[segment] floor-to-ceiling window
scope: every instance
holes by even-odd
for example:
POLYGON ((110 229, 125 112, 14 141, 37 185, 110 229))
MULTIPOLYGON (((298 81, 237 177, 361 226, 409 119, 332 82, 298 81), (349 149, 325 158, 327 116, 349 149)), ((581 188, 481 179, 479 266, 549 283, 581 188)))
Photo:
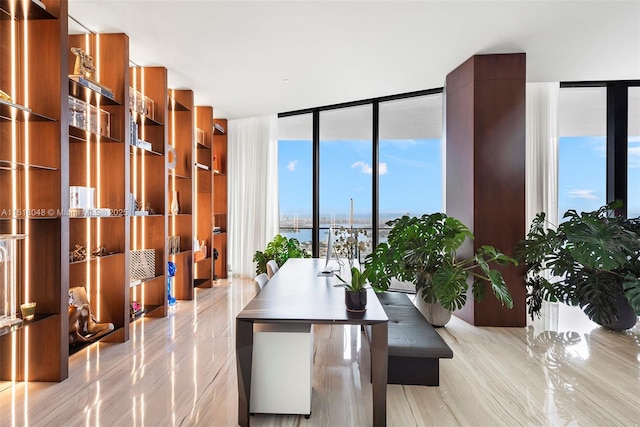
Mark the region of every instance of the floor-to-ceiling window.
POLYGON ((558 208, 560 222, 566 210, 589 211, 594 210, 607 203, 606 183, 606 87, 572 87, 560 89, 559 122, 559 145, 558 208))
POLYGON ((380 166, 379 179, 379 241, 385 241, 390 227, 385 223, 402 215, 419 216, 423 214, 442 211, 443 190, 442 175, 442 93, 381 102, 379 116, 379 162, 380 166))
POLYGON ((326 250, 327 232, 330 226, 337 230, 337 239, 356 236, 360 245, 359 255, 363 257, 372 249, 375 243, 386 239, 386 221, 405 214, 418 215, 442 210, 442 89, 430 90, 280 114, 279 161, 280 232, 289 237, 297 237, 306 248, 313 246, 315 255, 322 256, 326 250))
POLYGON ((312 243, 312 220, 313 208, 312 189, 313 167, 312 124, 312 113, 279 118, 278 164, 279 190, 280 233, 287 237, 293 237, 299 240, 302 246, 311 253, 312 243))
POLYGON ((372 175, 373 171, 372 160, 373 145, 372 140, 372 104, 367 104, 350 107, 320 111, 319 120, 320 154, 319 161, 320 167, 319 180, 320 244, 320 257, 326 253, 326 237, 329 227, 333 227, 336 234, 337 252, 342 257, 348 257, 347 241, 351 237, 368 243, 372 225, 372 175))

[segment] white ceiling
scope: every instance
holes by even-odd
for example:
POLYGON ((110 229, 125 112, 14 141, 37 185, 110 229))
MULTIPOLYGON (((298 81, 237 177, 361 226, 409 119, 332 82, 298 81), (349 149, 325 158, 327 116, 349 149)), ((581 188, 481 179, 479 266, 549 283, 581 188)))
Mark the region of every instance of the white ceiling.
POLYGON ((196 105, 213 105, 216 117, 238 118, 299 109, 438 87, 442 86, 447 73, 474 54, 490 53, 527 52, 527 81, 563 81, 629 79, 640 79, 640 0, 614 1, 543 1, 539 0, 467 1, 310 1, 300 0, 278 1, 70 0, 69 14, 93 32, 124 32, 130 36, 130 57, 138 65, 161 65, 168 68, 170 87, 194 89, 196 105))

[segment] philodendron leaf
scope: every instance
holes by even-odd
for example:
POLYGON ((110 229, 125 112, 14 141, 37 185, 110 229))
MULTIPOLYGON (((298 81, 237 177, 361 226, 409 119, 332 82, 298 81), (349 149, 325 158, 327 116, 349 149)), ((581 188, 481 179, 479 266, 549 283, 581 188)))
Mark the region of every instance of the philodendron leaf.
POLYGON ((513 301, 503 277, 501 273, 497 270, 492 270, 489 275, 491 282, 491 286, 494 293, 496 297, 502 304, 506 306, 510 309, 513 307, 513 301))
POLYGON ((638 277, 631 274, 628 274, 625 278, 623 284, 624 294, 626 298, 629 302, 638 316, 640 316, 640 280, 638 277))
POLYGON ((486 281, 475 278, 474 281, 472 289, 473 296, 476 301, 481 302, 485 299, 484 298, 486 291, 486 281))
POLYGON ((438 300, 444 307, 450 310, 459 309, 463 307, 466 301, 466 292, 468 289, 467 279, 468 273, 461 269, 450 266, 446 266, 436 271, 433 275, 432 284, 434 292, 438 300))

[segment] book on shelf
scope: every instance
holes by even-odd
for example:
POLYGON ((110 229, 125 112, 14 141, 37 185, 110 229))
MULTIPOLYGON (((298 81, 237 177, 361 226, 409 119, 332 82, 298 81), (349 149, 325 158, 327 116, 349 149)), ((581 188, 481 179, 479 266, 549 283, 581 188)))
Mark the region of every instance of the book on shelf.
POLYGON ((225 133, 225 129, 220 124, 214 123, 214 129, 217 130, 223 134, 225 133))
POLYGON ((196 161, 195 165, 197 168, 209 171, 212 169, 207 165, 197 162, 196 161))
POLYGON ((114 95, 111 90, 102 85, 97 82, 89 80, 81 75, 69 75, 69 79, 76 81, 77 83, 94 91, 101 95, 113 100, 115 99, 114 95))

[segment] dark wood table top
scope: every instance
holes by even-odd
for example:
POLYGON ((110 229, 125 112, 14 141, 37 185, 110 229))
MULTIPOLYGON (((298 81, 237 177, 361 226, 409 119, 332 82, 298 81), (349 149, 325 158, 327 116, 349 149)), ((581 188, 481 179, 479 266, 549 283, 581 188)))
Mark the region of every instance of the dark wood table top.
MULTIPOLYGON (((367 302, 367 310, 363 313, 352 313, 347 311, 345 303, 345 292, 343 287, 334 287, 335 284, 341 283, 336 276, 318 276, 325 263, 325 259, 293 258, 287 261, 269 281, 260 292, 236 317, 240 320, 268 322, 273 321, 280 323, 293 322, 359 324, 371 324, 387 322, 387 317, 373 290, 368 289, 367 302)), ((347 266, 343 267, 341 277, 350 277, 347 266)))

